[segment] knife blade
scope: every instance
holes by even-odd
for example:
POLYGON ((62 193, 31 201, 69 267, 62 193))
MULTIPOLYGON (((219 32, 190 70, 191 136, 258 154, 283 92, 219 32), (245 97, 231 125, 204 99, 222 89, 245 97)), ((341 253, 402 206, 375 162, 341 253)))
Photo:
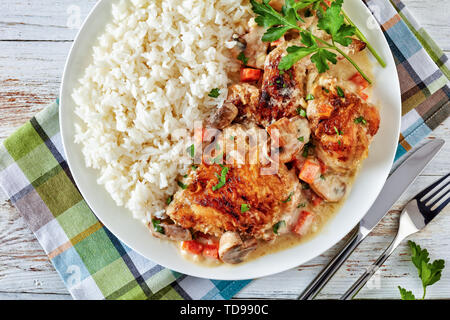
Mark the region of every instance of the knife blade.
POLYGON ((371 207, 366 214, 355 228, 350 238, 338 253, 320 273, 316 277, 302 293, 298 298, 300 300, 312 300, 320 291, 342 265, 354 250, 383 218, 389 210, 407 189, 413 183, 417 177, 441 149, 446 142, 441 139, 436 139, 427 143, 412 153, 388 178, 380 193, 371 207))
POLYGON ((376 226, 389 210, 424 169, 427 165, 441 149, 446 142, 440 138, 429 142, 417 150, 409 157, 391 174, 374 203, 360 222, 361 233, 368 234, 376 226))

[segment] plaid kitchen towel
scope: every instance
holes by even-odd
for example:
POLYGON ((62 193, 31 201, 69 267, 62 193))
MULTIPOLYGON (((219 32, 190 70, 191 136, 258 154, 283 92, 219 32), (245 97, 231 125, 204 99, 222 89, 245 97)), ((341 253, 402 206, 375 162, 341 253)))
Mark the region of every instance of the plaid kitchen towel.
MULTIPOLYGON (((46 252, 74 298, 79 299, 229 299, 243 288, 250 281, 215 281, 182 275, 164 268, 142 257, 120 241, 97 219, 79 193, 68 168, 62 148, 58 118, 58 103, 56 102, 34 117, 0 145, 0 184, 12 202, 18 209, 46 252)), ((400 1, 368 0, 367 4, 382 27, 396 60, 401 86, 403 106, 402 130, 397 155, 397 159, 427 135, 449 115, 448 60, 411 16, 400 1)))

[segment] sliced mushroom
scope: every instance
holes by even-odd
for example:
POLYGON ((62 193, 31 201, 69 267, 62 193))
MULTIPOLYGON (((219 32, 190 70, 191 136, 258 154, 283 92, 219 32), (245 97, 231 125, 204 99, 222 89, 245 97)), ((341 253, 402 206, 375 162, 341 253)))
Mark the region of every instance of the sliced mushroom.
POLYGON ((165 233, 157 232, 150 223, 149 227, 153 235, 158 238, 167 240, 183 241, 187 241, 192 240, 192 236, 190 231, 174 224, 170 224, 163 222, 158 225, 163 228, 164 232, 165 233))
POLYGON ((346 184, 343 178, 337 175, 321 175, 320 177, 316 178, 312 184, 310 184, 311 188, 322 198, 329 202, 337 202, 342 199, 345 195, 346 191, 346 184))
POLYGON ((223 234, 220 239, 219 246, 219 256, 221 260, 227 263, 234 264, 241 263, 247 256, 251 252, 256 249, 257 243, 256 239, 251 239, 243 241, 238 233, 229 231, 223 234))
POLYGON ((226 101, 221 107, 217 109, 215 113, 212 116, 209 121, 209 125, 214 128, 221 129, 223 129, 230 125, 237 116, 238 114, 238 109, 233 103, 229 102, 226 101))

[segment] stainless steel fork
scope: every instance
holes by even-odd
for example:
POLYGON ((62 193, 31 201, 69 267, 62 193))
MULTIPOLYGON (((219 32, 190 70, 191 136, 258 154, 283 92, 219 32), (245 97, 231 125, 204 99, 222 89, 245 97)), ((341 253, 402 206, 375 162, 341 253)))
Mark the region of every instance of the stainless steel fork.
POLYGON ((450 198, 448 195, 450 192, 450 184, 449 173, 419 193, 412 199, 407 204, 404 208, 400 216, 399 228, 396 236, 390 245, 386 250, 371 267, 369 267, 366 271, 340 299, 343 300, 352 299, 387 259, 402 241, 408 236, 421 230, 439 214, 450 202, 450 198))

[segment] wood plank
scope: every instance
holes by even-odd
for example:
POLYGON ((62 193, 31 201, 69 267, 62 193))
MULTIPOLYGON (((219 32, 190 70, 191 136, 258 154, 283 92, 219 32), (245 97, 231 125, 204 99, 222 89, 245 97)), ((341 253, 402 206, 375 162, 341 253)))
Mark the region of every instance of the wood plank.
POLYGON ((433 0, 429 1, 419 0, 403 0, 403 3, 408 7, 410 11, 442 49, 446 51, 450 51, 450 26, 448 17, 448 13, 450 10, 450 2, 446 0, 433 0))
POLYGON ((70 49, 71 43, 67 42, 0 42, 0 99, 1 113, 0 117, 2 124, 0 127, 0 139, 2 140, 11 134, 14 130, 55 99, 58 95, 61 78, 66 58, 70 49))
POLYGON ((62 41, 73 40, 84 19, 95 4, 97 0, 79 0, 75 2, 70 0, 48 0, 32 1, 10 0, 2 0, 2 13, 0 19, 0 40, 24 40, 28 41, 32 40, 49 41, 62 41))
POLYGON ((4 293, 0 292, 0 300, 72 300, 72 299, 71 295, 67 294, 45 294, 23 293, 4 293))

